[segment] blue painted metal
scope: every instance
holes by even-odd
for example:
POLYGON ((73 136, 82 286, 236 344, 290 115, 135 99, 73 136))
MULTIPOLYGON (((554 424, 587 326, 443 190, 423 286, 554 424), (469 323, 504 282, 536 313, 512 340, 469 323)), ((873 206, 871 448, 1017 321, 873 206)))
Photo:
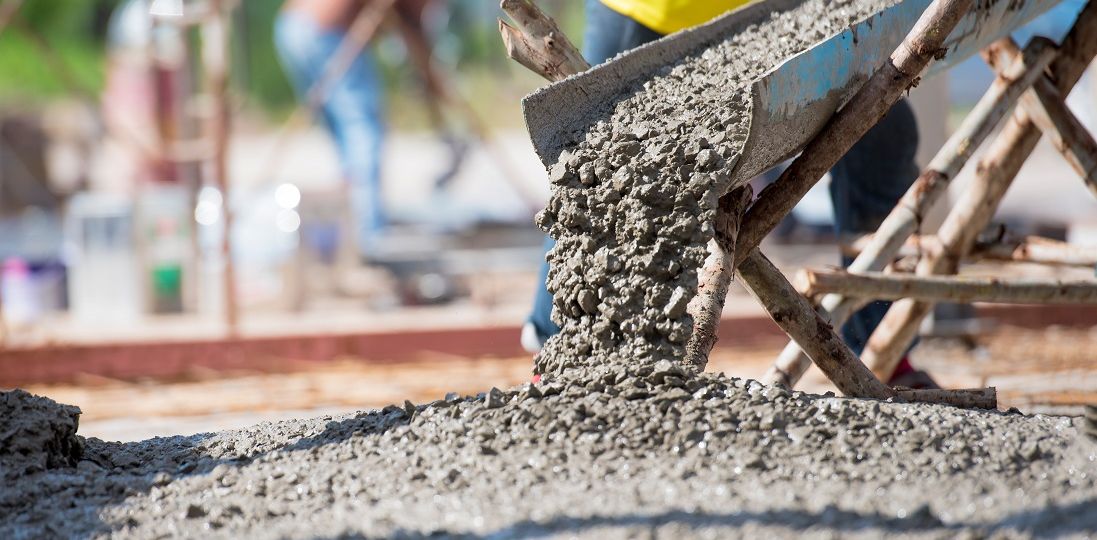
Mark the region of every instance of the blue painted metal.
MULTIPOLYGON (((744 180, 793 155, 816 134, 832 113, 854 94, 871 74, 899 45, 932 0, 905 0, 872 16, 775 67, 753 85, 754 108, 752 112, 751 132, 735 177, 744 180)), ((931 63, 927 76, 943 71, 1056 5, 1059 0, 980 0, 970 13, 963 18, 944 43, 947 53, 943 61, 931 63)))
MULTIPOLYGON (((749 137, 733 174, 733 185, 740 183, 797 153, 819 130, 828 118, 849 98, 900 43, 932 0, 904 0, 871 16, 774 68, 751 86, 754 104, 749 137)), ((546 164, 554 161, 571 134, 608 115, 613 101, 631 86, 654 75, 658 69, 714 41, 721 40, 766 17, 772 10, 786 10, 803 0, 766 0, 752 3, 697 28, 680 32, 639 48, 588 71, 538 90, 523 101, 525 119, 536 151, 546 164)), ((946 40, 946 61, 933 63, 928 75, 948 68, 1056 5, 1059 0, 980 0, 946 40)))

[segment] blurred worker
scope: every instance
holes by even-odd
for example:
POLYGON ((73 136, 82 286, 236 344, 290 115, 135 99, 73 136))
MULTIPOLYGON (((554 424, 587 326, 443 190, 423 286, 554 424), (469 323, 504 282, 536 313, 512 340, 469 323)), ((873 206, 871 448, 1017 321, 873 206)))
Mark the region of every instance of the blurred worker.
MULTIPOLYGON (((835 210, 835 224, 839 238, 874 232, 920 173, 915 161, 918 142, 918 131, 912 109, 905 99, 899 101, 884 118, 863 137, 831 171, 830 192, 835 210)), ((634 48, 673 32, 703 23, 727 11, 745 4, 750 0, 586 0, 586 31, 584 35, 584 56, 593 65, 601 63, 621 52, 634 48)), ((552 298, 546 287, 548 267, 546 262, 542 267, 532 313, 522 332, 522 344, 528 350, 537 351, 549 337, 559 332, 559 327, 551 321, 552 298)), ((855 353, 859 355, 872 332, 886 313, 890 302, 874 302, 856 313, 842 329, 843 338, 855 353)), ((888 382, 892 384, 920 388, 937 386, 924 372, 914 370, 905 357, 888 382)), ((553 246, 551 238, 546 240, 546 252, 553 246)))
MULTIPOLYGON (((325 90, 317 112, 336 143, 349 189, 349 199, 359 253, 367 257, 375 251, 388 223, 384 211, 380 179, 382 145, 384 133, 382 105, 383 87, 373 56, 368 50, 362 50, 339 76, 330 81, 324 80, 325 90)), ((380 0, 287 0, 274 26, 276 47, 285 69, 300 98, 305 99, 328 74, 330 61, 347 38, 349 29, 364 10, 372 8, 387 9, 387 3, 380 0)), ((394 7, 397 14, 405 25, 418 29, 426 0, 396 0, 394 7)))
POLYGON ((186 181, 198 174, 197 166, 171 161, 160 150, 139 141, 164 141, 165 145, 173 141, 197 137, 199 126, 183 114, 185 97, 194 93, 194 82, 189 70, 185 33, 182 27, 168 24, 154 25, 146 0, 127 0, 117 5, 110 17, 107 34, 107 58, 105 84, 101 95, 102 113, 108 136, 106 150, 110 154, 111 174, 99 179, 95 189, 132 193, 141 183, 154 182, 174 183, 186 181))

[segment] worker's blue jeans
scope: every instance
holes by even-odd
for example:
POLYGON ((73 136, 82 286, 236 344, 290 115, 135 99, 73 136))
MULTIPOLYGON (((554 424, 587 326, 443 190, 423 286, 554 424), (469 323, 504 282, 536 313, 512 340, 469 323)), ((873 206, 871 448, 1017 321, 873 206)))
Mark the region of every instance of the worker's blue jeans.
MULTIPOLYGON (((381 147, 384 133, 381 99, 382 86, 373 59, 367 52, 359 55, 340 78, 330 84, 319 112, 320 118, 336 143, 344 176, 349 185, 349 197, 359 251, 365 255, 386 224, 381 193, 380 172, 381 147)), ((300 100, 305 100, 309 91, 323 77, 326 67, 345 37, 345 33, 321 28, 306 16, 284 11, 276 20, 274 36, 277 51, 284 68, 300 100)))
MULTIPOLYGON (((837 232, 839 236, 874 231, 917 177, 919 170, 914 160, 918 142, 918 132, 913 112, 904 99, 896 104, 884 119, 866 134, 831 171, 830 192, 834 207, 837 232)), ((586 0, 587 27, 584 37, 584 56, 593 64, 601 63, 619 53, 659 38, 659 34, 609 9, 596 0, 586 0)), ((858 311, 842 329, 843 338, 858 355, 887 310, 889 302, 875 302, 858 311)), ((533 311, 529 319, 543 339, 560 331, 559 327, 551 321, 552 298, 545 285, 548 269, 547 261, 541 266, 539 286, 535 296, 533 311)), ((553 246, 553 240, 546 237, 545 252, 553 246)))

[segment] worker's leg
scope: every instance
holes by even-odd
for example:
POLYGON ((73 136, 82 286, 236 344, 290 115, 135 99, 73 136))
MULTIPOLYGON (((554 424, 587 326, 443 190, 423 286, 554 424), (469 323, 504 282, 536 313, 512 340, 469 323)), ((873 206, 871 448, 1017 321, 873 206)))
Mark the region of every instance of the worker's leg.
POLYGON ((274 40, 279 59, 284 70, 299 99, 304 100, 307 92, 320 77, 323 68, 317 57, 320 53, 314 37, 323 31, 302 15, 291 13, 282 13, 277 18, 274 29, 274 40))
MULTIPOLYGON (((585 5, 586 27, 583 44, 583 54, 585 59, 593 65, 599 64, 622 52, 658 39, 661 35, 634 21, 610 9, 597 0, 587 0, 585 5)), ((522 337, 523 346, 530 350, 538 350, 545 340, 559 332, 560 328, 551 319, 552 297, 546 286, 548 267, 547 261, 542 263, 532 311, 522 337)), ((547 236, 544 247, 545 255, 553 247, 554 241, 547 236)))
MULTIPOLYGON (((548 337, 554 335, 560 331, 559 326, 551 320, 552 305, 553 299, 547 288, 547 279, 549 267, 547 261, 543 261, 540 266, 532 310, 529 316, 526 327, 523 331, 522 342, 523 347, 533 352, 537 351, 548 337)), ((556 243, 551 237, 545 236, 543 253, 546 257, 548 252, 556 243)))
MULTIPOLYGON (((367 255, 385 225, 380 179, 380 162, 383 128, 380 81, 371 56, 363 52, 347 69, 342 77, 330 84, 321 112, 325 124, 336 142, 344 175, 349 187, 349 197, 359 251, 367 255)), ((344 33, 322 29, 306 17, 293 13, 282 13, 276 22, 275 37, 278 53, 300 99, 306 99, 307 93, 322 79, 326 67, 345 37, 344 33)))
MULTIPOLYGON (((918 143, 918 130, 913 112, 906 100, 902 100, 847 153, 831 171, 830 191, 834 207, 836 231, 840 238, 874 232, 918 176, 919 172, 915 159, 918 143)), ((891 302, 877 301, 856 312, 842 328, 843 338, 855 353, 860 354, 872 332, 880 322, 891 302)), ((853 259, 844 257, 843 264, 848 265, 853 259)))
POLYGON ((597 0, 586 0, 585 5, 586 26, 583 38, 583 56, 592 65, 599 65, 620 53, 658 39, 662 35, 637 22, 612 10, 597 0))
POLYGON ((325 115, 329 117, 334 125, 345 176, 349 184, 349 198, 356 230, 356 239, 360 253, 368 256, 373 250, 387 223, 384 210, 381 180, 381 159, 384 130, 381 100, 382 90, 379 77, 371 55, 363 54, 358 57, 348 70, 345 76, 333 85, 329 98, 324 104, 325 115))

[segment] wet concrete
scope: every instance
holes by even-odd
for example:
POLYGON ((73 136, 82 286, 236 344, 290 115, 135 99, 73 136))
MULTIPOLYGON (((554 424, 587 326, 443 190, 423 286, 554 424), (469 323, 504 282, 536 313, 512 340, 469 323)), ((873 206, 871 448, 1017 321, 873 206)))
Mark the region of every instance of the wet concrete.
POLYGON ((22 390, 14 390, 9 392, 0 392, 0 480, 7 482, 14 478, 18 478, 56 468, 74 466, 81 455, 82 446, 76 435, 80 413, 80 408, 59 404, 47 398, 32 395, 22 390))
POLYGON ((749 84, 782 61, 889 4, 885 0, 831 2, 812 0, 788 11, 773 14, 720 43, 694 53, 639 82, 611 104, 612 109, 579 134, 549 168, 552 196, 537 223, 558 242, 548 256, 551 266, 547 288, 554 294, 554 320, 563 330, 548 342, 536 362, 536 371, 551 377, 584 379, 623 364, 632 365, 681 360, 694 323, 686 308, 697 292, 699 268, 706 258, 716 200, 731 187, 729 176, 743 147, 751 114, 749 84))
POLYGON ((87 440, 85 456, 76 467, 45 470, 7 481, 0 493, 0 538, 106 535, 127 538, 178 536, 271 538, 358 535, 373 537, 461 536, 700 537, 798 537, 804 535, 958 537, 1065 535, 1082 536, 1097 529, 1097 445, 1081 437, 1071 419, 806 395, 711 374, 691 375, 666 361, 581 386, 549 383, 418 405, 405 404, 359 415, 258 425, 250 429, 126 444, 87 440))

